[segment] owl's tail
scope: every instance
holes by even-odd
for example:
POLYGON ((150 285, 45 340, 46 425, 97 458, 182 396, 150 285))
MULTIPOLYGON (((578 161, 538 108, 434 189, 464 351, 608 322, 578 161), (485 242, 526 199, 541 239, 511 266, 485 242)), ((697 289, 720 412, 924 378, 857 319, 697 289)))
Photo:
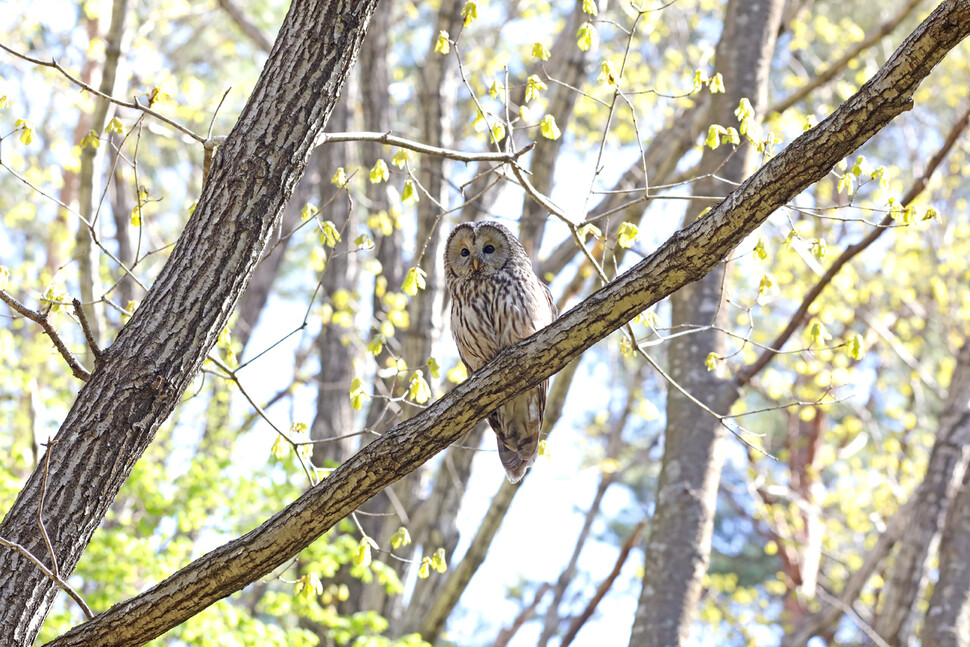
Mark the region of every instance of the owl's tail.
MULTIPOLYGON (((502 438, 497 438, 498 451, 501 462, 507 473, 507 477, 510 482, 514 484, 519 482, 525 475, 527 471, 532 465, 537 457, 538 443, 538 438, 533 439, 520 449, 510 449, 504 445, 502 438)), ((523 438, 523 440, 529 441, 531 439, 523 438)))

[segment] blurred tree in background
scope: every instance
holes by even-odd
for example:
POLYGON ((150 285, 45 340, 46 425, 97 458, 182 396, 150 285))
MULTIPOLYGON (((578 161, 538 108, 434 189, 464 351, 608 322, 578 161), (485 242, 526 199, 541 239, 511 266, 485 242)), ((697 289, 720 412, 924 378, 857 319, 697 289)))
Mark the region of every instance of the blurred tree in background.
POLYGON ((783 644, 970 645, 970 344, 970 212, 967 201, 970 54, 965 43, 921 49, 904 40, 921 25, 955 33, 967 1, 875 3, 792 0, 428 2, 225 0, 205 3, 53 0, 10 8, 0 19, 0 291, 0 502, 7 515, 0 527, 0 637, 14 645, 51 641, 86 620, 172 577, 173 586, 231 575, 191 568, 215 554, 245 587, 217 588, 208 602, 154 632, 139 613, 111 610, 136 635, 160 645, 590 645, 783 644), (643 312, 567 365, 552 381, 539 461, 521 485, 505 483, 488 426, 478 423, 432 461, 389 465, 353 456, 468 379, 451 340, 441 258, 444 237, 456 222, 496 218, 516 231, 564 313, 652 253, 678 229, 698 222, 752 174, 849 99, 902 46, 902 60, 943 59, 914 95, 914 105, 866 143, 851 115, 834 125, 854 153, 780 207, 711 272, 643 312), (275 568, 232 562, 228 553, 256 554, 266 519, 282 519, 342 465, 368 502, 287 543, 275 568), (370 493, 372 478, 399 481, 370 493))

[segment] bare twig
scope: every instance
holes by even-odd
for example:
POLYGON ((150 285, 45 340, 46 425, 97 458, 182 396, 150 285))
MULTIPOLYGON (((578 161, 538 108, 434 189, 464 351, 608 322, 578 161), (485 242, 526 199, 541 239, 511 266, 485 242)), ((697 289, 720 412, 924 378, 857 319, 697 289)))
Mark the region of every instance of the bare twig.
POLYGON ((535 614, 536 608, 546 594, 551 588, 550 584, 543 582, 537 589, 534 595, 532 602, 520 612, 509 627, 502 628, 493 644, 493 647, 505 647, 521 626, 531 619, 535 614))
POLYGON ((57 576, 49 569, 35 556, 23 546, 15 542, 0 537, 0 544, 20 553, 37 567, 43 574, 54 582, 80 606, 87 620, 93 619, 94 614, 78 593, 69 585, 63 580, 57 576))
POLYGON ((98 346, 80 301, 77 298, 73 298, 72 303, 76 315, 82 328, 85 338, 92 352, 96 367, 102 362, 102 351, 98 346))
POLYGON ((142 105, 135 100, 131 101, 124 101, 101 92, 73 75, 64 68, 54 59, 48 61, 28 56, 0 43, 0 48, 12 55, 35 65, 54 69, 67 78, 70 82, 86 91, 117 105, 128 108, 138 110, 150 115, 199 142, 205 144, 205 138, 195 133, 191 130, 175 121, 153 110, 148 106, 142 105))
POLYGON ((45 456, 44 473, 37 513, 37 519, 39 527, 52 561, 52 569, 48 569, 40 560, 24 547, 19 544, 0 537, 0 544, 19 552, 41 570, 43 574, 54 582, 80 606, 87 620, 91 620, 94 615, 91 610, 79 594, 60 577, 56 556, 50 539, 43 521, 43 507, 46 490, 47 478, 49 471, 49 462, 51 451, 57 441, 43 444, 47 449, 45 456))
POLYGON ((4 290, 0 288, 0 300, 4 301, 11 309, 41 326, 44 331, 52 341, 54 345, 70 367, 74 376, 83 381, 87 381, 90 377, 90 373, 81 365, 66 346, 48 319, 47 314, 30 309, 18 301, 4 290))
POLYGON ((561 642, 561 647, 567 647, 574 639, 577 633, 593 614, 598 604, 608 592, 619 575, 623 567, 645 526, 646 519, 637 525, 625 541, 613 569, 606 579, 601 583, 583 611, 578 616, 574 618, 561 642))
POLYGON ((513 163, 520 157, 534 148, 535 144, 533 143, 516 152, 508 153, 496 152, 467 153, 460 151, 432 146, 386 133, 372 132, 346 132, 342 133, 326 133, 320 136, 319 144, 366 141, 391 146, 396 146, 417 152, 462 162, 478 161, 482 162, 513 163))

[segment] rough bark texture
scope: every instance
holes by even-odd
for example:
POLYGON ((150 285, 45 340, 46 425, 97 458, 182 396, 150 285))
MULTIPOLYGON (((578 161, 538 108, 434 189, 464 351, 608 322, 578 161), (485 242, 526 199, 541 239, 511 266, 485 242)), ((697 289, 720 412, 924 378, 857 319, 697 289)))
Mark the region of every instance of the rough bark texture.
MULTIPOLYGON (((718 449, 725 435, 723 427, 672 386, 668 388, 665 445, 655 511, 646 547, 643 586, 631 637, 631 645, 685 645, 701 591, 701 584, 709 562, 711 536, 723 454, 718 449)), ((733 0, 727 5, 724 29, 716 53, 716 71, 721 72, 728 92, 712 96, 710 117, 714 123, 729 124, 736 120, 733 113, 743 97, 748 97, 757 113, 764 107, 771 59, 782 14, 783 0, 733 0)), ((705 367, 707 353, 723 354, 725 334, 710 328, 698 333, 673 338, 668 352, 670 378, 717 413, 727 413, 738 389, 705 367)), ((704 278, 678 291, 671 297, 672 325, 684 329, 723 323, 722 292, 726 269, 722 263, 704 278)), ((694 191, 703 196, 723 194, 730 190, 731 182, 740 182, 747 174, 756 150, 745 142, 733 152, 725 146, 715 150, 706 149, 701 162, 701 174, 712 174, 699 180, 694 191)), ((696 218, 706 205, 700 200, 687 208, 685 224, 696 218)))
MULTIPOLYGON (((821 124, 800 136, 704 217, 670 237, 658 250, 536 335, 502 352, 498 357, 419 415, 395 427, 346 462, 326 479, 252 532, 209 553, 146 592, 112 608, 49 644, 53 645, 137 645, 157 635, 281 565, 365 501, 456 440, 502 402, 548 378, 574 358, 657 301, 708 273, 767 217, 911 106, 912 94, 937 63, 970 32, 970 0, 950 0, 941 4, 915 31, 877 74, 821 124)), ((19 530, 18 537, 29 538, 39 481, 34 478, 2 529, 19 530)), ((4 631, 11 631, 9 607, 31 594, 26 581, 12 592, 5 580, 2 590, 4 631)), ((3 568, 24 574, 32 569, 10 552, 0 553, 3 568)), ((78 402, 92 396, 86 389, 105 383, 103 375, 115 364, 95 373, 78 402)), ((136 320, 144 327, 160 315, 153 300, 151 309, 136 320)), ((169 274, 156 295, 176 290, 169 274)), ((74 478, 72 492, 91 494, 82 481, 74 478)), ((333 12, 320 13, 324 24, 333 26, 333 12)), ((219 331, 218 324, 204 338, 210 345, 219 331)), ((271 112, 275 115, 296 114, 295 105, 289 110, 271 112)), ((255 98, 262 101, 267 90, 257 87, 255 98)), ((191 352, 192 345, 182 344, 180 356, 191 352)), ((117 399, 130 407, 133 398, 122 396, 117 399)), ((284 43, 293 37, 293 31, 284 29, 284 43)), ((71 461, 80 463, 86 454, 78 452, 71 461)), ((245 211, 239 219, 252 224, 245 211)), ((195 213, 211 213, 211 205, 195 213)), ((133 369, 142 365, 130 359, 133 369)), ((225 174, 224 164, 215 170, 225 174)))
MULTIPOLYGON (((914 496, 916 503, 913 523, 897 544, 891 576, 886 583, 881 596, 881 608, 874 629, 889 645, 908 645, 914 636, 917 611, 916 606, 925 588, 931 545, 942 527, 947 509, 960 485, 970 453, 970 342, 960 351, 937 432, 937 437, 931 453, 924 478, 914 496)), ((967 541, 965 534, 960 541, 967 541)), ((947 549, 941 545, 941 553, 947 549)))
POLYGON ((957 496, 947 516, 945 529, 940 544, 939 578, 934 589, 925 618, 922 636, 924 647, 967 647, 970 643, 970 543, 967 539, 970 535, 970 470, 966 470, 957 496))
MULTIPOLYGON (((60 572, 65 577, 72 572, 82 552, 132 468, 170 413, 215 341, 246 284, 289 195, 302 174, 313 142, 328 118, 378 0, 351 3, 346 0, 307 0, 294 3, 285 21, 277 45, 237 125, 218 152, 204 192, 171 257, 142 304, 104 356, 104 362, 85 384, 57 435, 46 485, 45 521, 60 572)), ((0 644, 11 647, 30 645, 54 599, 55 585, 18 552, 2 550, 0 556, 0 644)), ((44 484, 42 470, 34 472, 0 526, 0 536, 17 543, 46 561, 49 556, 35 519, 44 484)), ((117 641, 133 635, 127 628, 116 630, 117 641)), ((86 644, 108 644, 97 639, 86 644)))

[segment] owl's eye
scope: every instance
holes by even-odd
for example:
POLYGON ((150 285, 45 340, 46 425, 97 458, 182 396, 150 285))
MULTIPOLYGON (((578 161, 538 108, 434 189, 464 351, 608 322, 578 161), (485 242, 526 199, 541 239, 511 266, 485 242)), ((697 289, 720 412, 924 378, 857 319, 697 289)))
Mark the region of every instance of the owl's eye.
POLYGON ((460 253, 462 257, 466 257, 469 256, 470 252, 467 248, 463 248, 460 253))
POLYGON ((494 253, 495 249, 493 245, 489 244, 484 247, 483 250, 485 254, 489 254, 494 253))

